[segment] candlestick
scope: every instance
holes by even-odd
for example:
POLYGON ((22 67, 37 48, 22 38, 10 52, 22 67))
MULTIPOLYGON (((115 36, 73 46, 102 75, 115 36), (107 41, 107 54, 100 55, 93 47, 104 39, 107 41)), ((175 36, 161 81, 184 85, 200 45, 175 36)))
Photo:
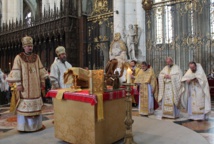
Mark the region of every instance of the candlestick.
POLYGON ((9 69, 11 72, 11 63, 9 61, 9 69))
POLYGON ((132 103, 131 92, 130 94, 131 90, 131 86, 135 85, 133 84, 127 83, 122 85, 126 86, 126 101, 125 99, 126 103, 126 117, 124 121, 124 122, 126 126, 126 130, 124 140, 124 144, 136 144, 136 142, 134 142, 132 131, 132 125, 134 122, 134 120, 132 118, 132 103))

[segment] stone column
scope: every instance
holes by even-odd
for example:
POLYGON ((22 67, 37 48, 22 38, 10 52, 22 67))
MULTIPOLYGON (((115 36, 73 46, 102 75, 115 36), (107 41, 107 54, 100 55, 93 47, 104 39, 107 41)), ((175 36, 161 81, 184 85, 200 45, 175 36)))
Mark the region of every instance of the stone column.
POLYGON ((54 4, 55 4, 57 8, 57 4, 58 0, 51 0, 50 3, 50 10, 53 10, 54 8, 54 4))
POLYGON ((116 0, 112 1, 114 2, 114 10, 113 8, 114 12, 114 33, 118 33, 118 32, 122 34, 120 35, 122 35, 124 27, 125 27, 125 0, 116 0))
POLYGON ((59 11, 60 9, 60 2, 62 1, 58 0, 55 0, 56 9, 57 7, 58 9, 59 11))
POLYGON ((44 8, 46 12, 47 11, 49 10, 49 4, 50 6, 49 0, 42 0, 42 14, 44 14, 44 8))
POLYGON ((5 22, 14 21, 15 23, 16 19, 18 20, 22 19, 23 21, 23 0, 9 0, 11 1, 6 0, 2 0, 2 21, 5 22))
POLYGON ((139 33, 138 31, 140 37, 139 38, 138 47, 137 58, 139 62, 145 61, 146 59, 146 40, 145 25, 145 11, 142 7, 142 3, 141 5, 142 0, 136 0, 136 16, 137 24, 139 29, 139 33))
POLYGON ((133 24, 133 25, 137 23, 136 16, 136 0, 125 0, 125 26, 127 31, 129 25, 132 24, 133 24))
POLYGON ((7 6, 8 0, 2 0, 2 23, 8 22, 7 21, 7 6))
POLYGON ((19 19, 23 20, 23 0, 15 0, 16 4, 15 2, 16 7, 15 5, 15 10, 14 19, 15 17, 14 21, 15 21, 17 17, 17 20, 21 20, 19 19))
POLYGON ((60 6, 61 0, 42 0, 42 13, 44 13, 44 8, 45 8, 47 12, 49 10, 49 6, 50 6, 50 10, 53 10, 54 8, 54 3, 57 9, 58 7, 58 10, 60 10, 60 6))
POLYGON ((17 4, 16 0, 11 0, 7 2, 7 12, 6 10, 7 14, 7 22, 10 22, 8 21, 12 22, 12 19, 16 19, 15 15, 16 11, 17 7, 16 9, 17 4))

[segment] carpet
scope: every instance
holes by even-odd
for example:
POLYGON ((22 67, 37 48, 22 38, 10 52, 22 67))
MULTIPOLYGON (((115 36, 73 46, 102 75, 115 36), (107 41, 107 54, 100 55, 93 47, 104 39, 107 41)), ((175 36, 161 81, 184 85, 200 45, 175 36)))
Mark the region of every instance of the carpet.
MULTIPOLYGON (((0 110, 0 115, 1 113, 0 120, 0 133, 8 132, 8 131, 16 128, 17 124, 17 120, 16 115, 10 112, 9 111, 9 105, 7 106, 1 107, 0 110)), ((43 121, 52 120, 54 116, 53 115, 53 105, 49 104, 45 104, 42 108, 42 115, 43 121)))

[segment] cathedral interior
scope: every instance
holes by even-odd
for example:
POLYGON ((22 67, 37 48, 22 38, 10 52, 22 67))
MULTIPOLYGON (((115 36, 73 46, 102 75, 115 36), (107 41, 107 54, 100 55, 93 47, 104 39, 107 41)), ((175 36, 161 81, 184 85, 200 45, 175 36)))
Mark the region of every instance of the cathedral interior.
MULTIPOLYGON (((133 127, 133 136, 136 143, 154 144, 158 143, 169 144, 186 143, 193 144, 214 144, 214 79, 212 74, 214 73, 214 0, 0 0, 0 67, 1 71, 8 74, 12 69, 15 56, 23 51, 21 39, 25 36, 31 36, 33 39, 33 52, 39 56, 43 65, 49 72, 52 64, 57 56, 54 50, 59 46, 64 46, 67 54, 67 61, 74 67, 78 67, 90 70, 96 70, 105 69, 109 60, 118 59, 118 64, 131 62, 134 59, 139 65, 144 61, 151 65, 157 77, 165 65, 166 58, 169 57, 179 66, 183 74, 189 69, 189 62, 194 61, 201 64, 205 73, 207 76, 211 74, 212 78, 208 80, 211 98, 211 112, 208 120, 200 121, 195 121, 186 119, 186 113, 181 110, 181 116, 177 119, 160 118, 160 111, 156 110, 154 115, 150 115, 146 117, 139 115, 137 107, 132 106, 132 115, 134 120, 133 127)), ((19 133, 16 129, 16 118, 14 114, 9 112, 10 104, 1 102, 4 99, 0 98, 0 143, 5 144, 26 144, 30 143, 53 144, 67 144, 68 139, 60 140, 55 137, 54 129, 57 125, 57 121, 53 123, 54 115, 54 106, 51 99, 47 99, 42 110, 43 122, 45 126, 45 130, 32 133, 19 133)), ((93 144, 92 140, 79 142, 77 140, 75 144, 93 144)), ((123 139, 119 139, 113 143, 118 144, 123 143, 123 139)), ((104 142, 99 144, 109 144, 108 142, 104 142)), ((113 119, 109 125, 113 125, 113 119)), ((88 137, 87 132, 83 136, 88 137)), ((130 141, 125 144, 132 144, 130 141)))

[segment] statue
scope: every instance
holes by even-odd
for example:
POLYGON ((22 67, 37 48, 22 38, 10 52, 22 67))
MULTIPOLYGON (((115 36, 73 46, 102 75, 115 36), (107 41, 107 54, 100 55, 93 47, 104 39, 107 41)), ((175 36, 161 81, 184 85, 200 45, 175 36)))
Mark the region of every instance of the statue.
POLYGON ((138 44, 138 28, 136 24, 135 27, 131 24, 129 25, 129 29, 128 31, 124 31, 124 37, 126 37, 128 50, 128 55, 130 60, 134 60, 137 61, 135 54, 136 45, 138 44))
POLYGON ((93 4, 92 0, 88 0, 87 3, 86 13, 89 15, 92 13, 93 8, 93 4))
POLYGON ((153 5, 153 1, 151 0, 143 0, 142 3, 142 7, 143 7, 145 11, 147 11, 151 10, 153 5))
POLYGON ((122 64, 126 62, 127 60, 127 52, 126 54, 127 49, 124 42, 121 40, 121 36, 120 33, 115 33, 114 39, 111 44, 110 47, 109 54, 110 60, 115 59, 117 59, 118 63, 118 67, 120 67, 121 69, 122 64))

